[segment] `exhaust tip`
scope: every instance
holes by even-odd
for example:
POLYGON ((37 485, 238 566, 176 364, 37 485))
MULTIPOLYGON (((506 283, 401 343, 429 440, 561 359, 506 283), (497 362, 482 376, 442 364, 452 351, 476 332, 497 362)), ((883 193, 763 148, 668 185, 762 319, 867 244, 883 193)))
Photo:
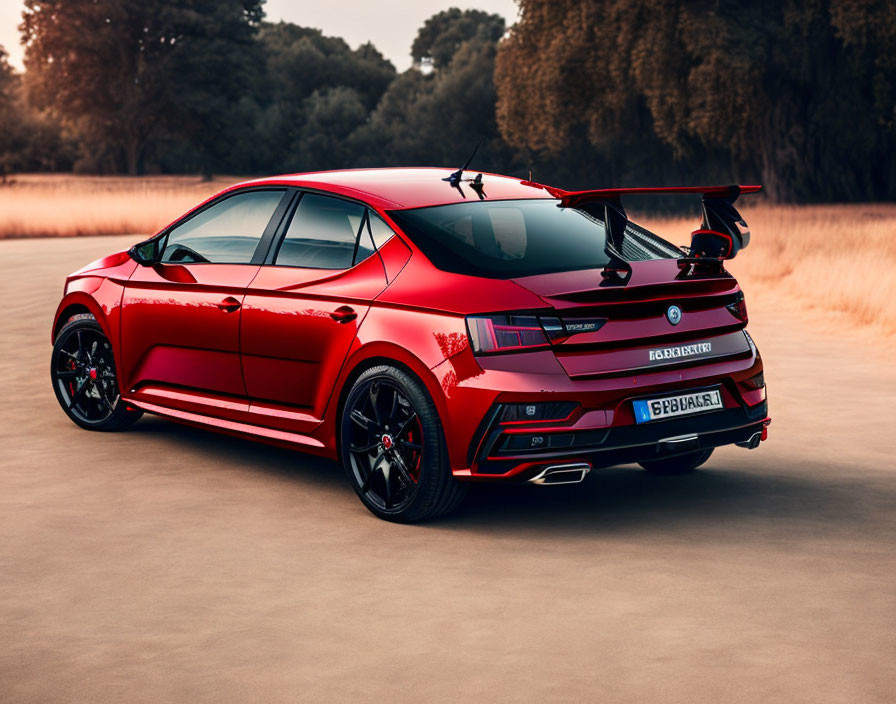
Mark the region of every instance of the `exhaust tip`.
POLYGON ((591 469, 591 465, 587 463, 569 463, 567 464, 553 465, 546 467, 536 475, 527 481, 531 483, 539 485, 551 485, 574 484, 582 482, 591 469))
POLYGON ((751 435, 749 439, 745 441, 735 443, 738 447, 742 447, 748 449, 754 449, 759 446, 760 443, 763 438, 763 431, 759 431, 751 435))

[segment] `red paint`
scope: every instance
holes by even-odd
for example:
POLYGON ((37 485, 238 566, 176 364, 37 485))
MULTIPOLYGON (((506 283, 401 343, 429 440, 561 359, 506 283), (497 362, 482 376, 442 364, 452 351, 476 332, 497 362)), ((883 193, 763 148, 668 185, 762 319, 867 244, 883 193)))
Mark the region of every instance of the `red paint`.
MULTIPOLYGON (((347 270, 306 269, 263 264, 164 264, 140 267, 123 252, 98 260, 70 276, 54 322, 54 332, 74 313, 90 311, 112 342, 125 404, 186 422, 336 458, 340 402, 360 367, 386 361, 402 366, 420 379, 432 397, 442 423, 452 472, 461 478, 526 476, 546 463, 522 456, 490 474, 481 457, 484 421, 496 403, 576 402, 576 408, 568 417, 554 421, 507 423, 495 431, 515 435, 562 430, 571 433, 630 428, 634 422, 631 399, 720 385, 726 410, 763 409, 764 391, 748 384, 763 368, 741 332, 746 322, 725 307, 741 292, 735 280, 726 274, 682 279, 675 260, 633 262, 631 280, 623 287, 600 287, 600 271, 581 271, 499 280, 447 273, 435 267, 389 217, 387 210, 462 202, 462 194, 442 181, 450 169, 370 169, 275 177, 239 185, 227 190, 270 184, 326 192, 366 204, 397 232, 376 254, 347 270), (549 315, 606 319, 600 330, 559 338, 546 348, 503 350, 488 356, 474 356, 467 333, 465 316, 536 310, 549 315), (712 341, 713 355, 653 365, 646 360, 649 349, 712 341), (683 310, 682 323, 671 327, 664 312, 673 302, 683 310)), ((569 203, 632 194, 697 193, 719 198, 731 192, 724 188, 630 189, 570 192, 491 174, 483 175, 488 199, 559 198, 569 203)), ((750 421, 766 434, 764 414, 750 421)), ((382 444, 387 450, 393 438, 383 435, 382 444)), ((744 186, 740 192, 755 192, 759 187, 744 186)))

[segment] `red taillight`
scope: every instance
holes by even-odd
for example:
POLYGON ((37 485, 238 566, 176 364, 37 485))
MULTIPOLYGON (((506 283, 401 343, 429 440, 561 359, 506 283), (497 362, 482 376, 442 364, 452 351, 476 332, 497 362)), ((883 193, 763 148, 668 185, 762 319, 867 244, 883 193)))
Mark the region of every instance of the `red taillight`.
POLYGON ((473 316, 466 318, 472 350, 477 354, 522 350, 530 350, 549 346, 548 338, 537 316, 508 314, 510 315, 473 316))
POLYGON ((741 321, 745 323, 748 321, 748 315, 744 296, 743 292, 738 292, 735 296, 734 300, 726 305, 726 308, 736 317, 741 321))

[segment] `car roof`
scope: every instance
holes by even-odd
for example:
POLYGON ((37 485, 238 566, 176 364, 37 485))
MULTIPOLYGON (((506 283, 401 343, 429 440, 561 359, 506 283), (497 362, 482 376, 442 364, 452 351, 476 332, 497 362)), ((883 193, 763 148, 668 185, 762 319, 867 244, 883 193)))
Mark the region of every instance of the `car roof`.
MULTIPOLYGON (((388 210, 430 206, 478 200, 478 196, 465 180, 460 186, 463 192, 442 180, 450 175, 454 169, 421 167, 417 168, 380 168, 340 170, 273 176, 239 184, 233 188, 264 185, 286 185, 326 191, 362 200, 377 208, 388 210)), ((543 198, 554 198, 543 187, 515 178, 487 173, 482 174, 485 200, 497 200, 543 198)), ((464 178, 472 178, 482 172, 471 170, 464 173, 464 178)))

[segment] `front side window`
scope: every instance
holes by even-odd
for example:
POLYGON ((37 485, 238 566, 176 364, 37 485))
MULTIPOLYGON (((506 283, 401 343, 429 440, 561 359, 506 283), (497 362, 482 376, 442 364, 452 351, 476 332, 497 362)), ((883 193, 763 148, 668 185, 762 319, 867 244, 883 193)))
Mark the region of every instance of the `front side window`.
POLYGON ((265 190, 240 193, 228 197, 212 205, 171 230, 166 239, 161 261, 171 263, 195 263, 199 262, 247 264, 251 262, 260 240, 284 194, 284 190, 265 190))
POLYGON ((348 269, 354 264, 359 232, 365 213, 365 208, 358 204, 336 198, 308 193, 302 196, 273 262, 278 265, 323 269, 348 269))

